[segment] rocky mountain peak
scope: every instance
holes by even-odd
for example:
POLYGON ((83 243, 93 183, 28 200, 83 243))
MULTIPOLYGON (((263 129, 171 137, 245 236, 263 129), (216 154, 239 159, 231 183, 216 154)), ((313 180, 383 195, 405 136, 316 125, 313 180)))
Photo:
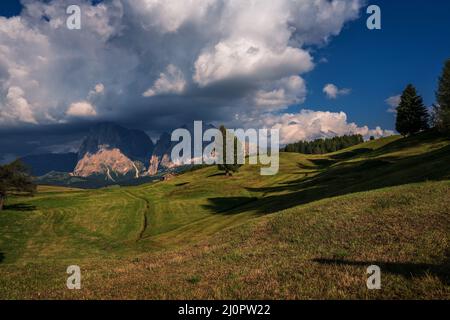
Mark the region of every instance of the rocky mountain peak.
POLYGON ((95 154, 102 149, 118 149, 126 156, 132 160, 146 163, 153 153, 154 145, 152 141, 144 131, 128 129, 113 123, 105 122, 93 126, 83 141, 78 152, 78 159, 80 160, 88 153, 95 154))
MULTIPOLYGON (((165 131, 160 137, 155 146, 154 151, 150 160, 149 168, 147 173, 151 176, 157 174, 160 170, 164 171, 176 167, 171 158, 171 153, 172 149, 178 142, 171 142, 171 135, 165 131)), ((181 128, 186 129, 190 132, 193 140, 194 134, 194 127, 193 123, 191 124, 182 126, 181 128)), ((210 124, 203 126, 202 130, 203 130, 202 134, 207 130, 215 127, 210 124)), ((191 152, 193 153, 194 148, 192 142, 192 148, 191 152)), ((205 142, 203 147, 206 145, 205 142)))
POLYGON ((86 153, 82 159, 78 163, 73 173, 74 176, 83 177, 87 177, 95 175, 102 175, 111 181, 115 181, 117 177, 129 176, 135 178, 139 178, 142 169, 126 156, 117 148, 111 149, 102 148, 94 154, 86 153))

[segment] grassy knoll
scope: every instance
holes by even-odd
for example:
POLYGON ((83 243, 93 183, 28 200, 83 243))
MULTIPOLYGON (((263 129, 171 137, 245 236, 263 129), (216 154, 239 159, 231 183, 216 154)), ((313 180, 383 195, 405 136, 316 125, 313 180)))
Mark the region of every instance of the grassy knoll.
POLYGON ((244 166, 239 173, 230 178, 210 167, 183 174, 170 181, 133 187, 84 190, 42 187, 34 198, 9 199, 5 212, 0 212, 0 298, 411 298, 450 298, 449 270, 450 226, 450 141, 430 133, 405 139, 393 137, 372 141, 328 155, 316 156, 282 153, 279 175, 262 177, 257 166, 244 166), (75 292, 65 289, 65 269, 70 264, 79 264, 83 273, 83 290, 75 292), (382 270, 382 291, 368 291, 365 286, 365 269, 371 264, 378 264, 382 270))

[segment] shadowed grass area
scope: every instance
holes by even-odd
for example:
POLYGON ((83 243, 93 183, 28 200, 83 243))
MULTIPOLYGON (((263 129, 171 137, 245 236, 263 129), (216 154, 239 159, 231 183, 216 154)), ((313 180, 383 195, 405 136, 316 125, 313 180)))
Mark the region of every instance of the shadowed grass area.
POLYGON ((88 190, 42 187, 34 198, 8 198, 6 209, 0 213, 0 298, 289 298, 449 298, 448 267, 450 192, 450 140, 432 132, 404 139, 390 137, 369 142, 331 154, 318 156, 284 153, 280 154, 280 173, 274 176, 259 176, 259 166, 245 166, 231 178, 219 173, 215 166, 189 171, 168 181, 139 186, 88 190), (386 272, 383 276, 383 292, 368 292, 365 286, 367 262, 378 262, 386 272), (84 289, 79 292, 65 290, 66 269, 69 264, 76 264, 82 267, 84 289))
POLYGON ((32 211, 36 210, 36 207, 32 205, 26 204, 17 203, 17 204, 8 205, 4 207, 4 210, 13 211, 32 211))

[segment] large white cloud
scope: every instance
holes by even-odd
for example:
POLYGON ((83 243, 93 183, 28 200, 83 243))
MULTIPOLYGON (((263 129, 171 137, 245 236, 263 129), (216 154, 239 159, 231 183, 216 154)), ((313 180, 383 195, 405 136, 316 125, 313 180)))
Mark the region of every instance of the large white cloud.
POLYGON ((67 30, 66 25, 66 7, 74 1, 55 1, 48 3, 25 0, 24 9, 20 17, 4 18, 0 16, 0 111, 8 110, 8 92, 17 87, 23 92, 21 97, 28 105, 21 110, 27 110, 25 117, 18 112, 8 112, 10 116, 7 121, 0 121, 5 126, 12 126, 24 123, 47 124, 65 122, 68 115, 66 111, 71 104, 85 100, 92 96, 92 87, 95 94, 100 94, 104 83, 115 83, 111 87, 120 90, 127 82, 126 71, 134 68, 137 64, 133 54, 118 46, 109 46, 110 39, 118 35, 121 29, 122 3, 117 0, 94 6, 86 1, 78 2, 82 11, 82 30, 67 30), (121 76, 125 83, 117 83, 121 76))
POLYGON ((285 144, 299 141, 300 140, 311 140, 319 138, 338 136, 348 134, 360 134, 367 139, 371 136, 380 137, 394 134, 394 132, 389 130, 384 130, 379 127, 370 129, 368 126, 359 126, 352 122, 348 122, 346 113, 342 112, 330 112, 302 110, 298 113, 286 113, 279 115, 269 115, 263 118, 261 125, 268 128, 280 129, 281 144, 285 144))
POLYGON ((223 80, 244 79, 263 81, 266 80, 276 80, 286 76, 302 73, 309 71, 313 68, 312 58, 309 53, 303 50, 291 47, 273 48, 267 47, 265 43, 261 43, 245 38, 227 41, 218 43, 214 48, 205 52, 200 55, 195 64, 195 69, 194 80, 201 86, 205 86, 212 83, 223 80))
POLYGON ((202 116, 225 122, 236 113, 256 116, 304 102, 307 90, 302 75, 314 69, 314 57, 309 45, 325 45, 332 36, 338 35, 346 22, 358 17, 363 0, 279 0, 275 1, 231 0, 106 0, 96 5, 87 0, 64 0, 40 2, 24 0, 24 9, 20 17, 0 18, 0 126, 11 126, 25 124, 48 124, 75 121, 80 117, 119 120, 134 116, 136 121, 146 119, 155 126, 165 123, 158 118, 202 116), (81 30, 67 30, 66 25, 66 7, 75 4, 81 5, 81 30))

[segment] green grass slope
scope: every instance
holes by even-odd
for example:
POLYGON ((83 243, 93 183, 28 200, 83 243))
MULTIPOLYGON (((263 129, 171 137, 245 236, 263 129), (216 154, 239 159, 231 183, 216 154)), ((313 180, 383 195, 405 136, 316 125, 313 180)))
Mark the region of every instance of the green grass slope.
POLYGON ((325 156, 311 156, 281 153, 280 174, 269 177, 261 177, 257 166, 245 166, 233 177, 226 177, 211 167, 183 174, 170 181, 134 187, 84 190, 42 187, 35 198, 10 199, 4 212, 0 212, 0 298, 381 298, 449 298, 450 184, 450 141, 429 133, 405 139, 391 137, 369 142, 325 156), (365 288, 365 268, 371 264, 379 264, 383 273, 383 289, 375 293, 365 288), (65 289, 65 269, 70 264, 80 265, 83 273, 83 290, 75 292, 65 289))

